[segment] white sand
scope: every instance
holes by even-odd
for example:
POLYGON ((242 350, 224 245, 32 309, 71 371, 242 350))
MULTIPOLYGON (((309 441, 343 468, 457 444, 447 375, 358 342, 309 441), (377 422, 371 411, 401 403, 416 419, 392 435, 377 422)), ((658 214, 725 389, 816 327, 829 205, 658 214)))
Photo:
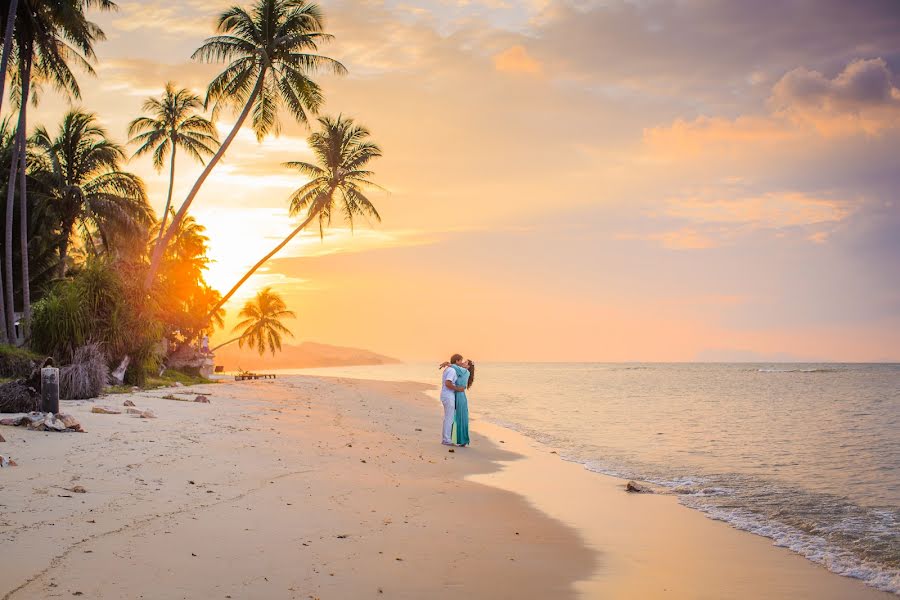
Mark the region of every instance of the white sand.
POLYGON ((0 470, 0 599, 68 597, 80 591, 84 598, 570 598, 891 598, 852 580, 839 577, 763 539, 737 531, 678 505, 673 497, 625 495, 618 480, 592 474, 511 431, 474 421, 472 447, 451 453, 438 443, 439 406, 416 385, 295 377, 269 382, 226 383, 176 391, 210 391, 211 405, 160 399, 171 390, 106 397, 96 404, 119 405, 127 398, 157 413, 157 420, 89 413, 92 403, 66 403, 64 410, 79 418, 87 434, 41 433, 3 426, 0 454, 11 455, 21 466, 0 470), (66 491, 78 484, 88 493, 66 491))

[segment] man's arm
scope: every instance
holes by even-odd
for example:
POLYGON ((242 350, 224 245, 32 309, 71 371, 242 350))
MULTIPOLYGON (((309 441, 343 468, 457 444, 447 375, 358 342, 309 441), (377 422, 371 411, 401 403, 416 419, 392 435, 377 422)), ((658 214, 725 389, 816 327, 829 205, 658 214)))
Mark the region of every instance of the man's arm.
POLYGON ((449 380, 445 380, 445 385, 447 388, 457 392, 465 391, 465 388, 456 385, 448 379, 449 380))

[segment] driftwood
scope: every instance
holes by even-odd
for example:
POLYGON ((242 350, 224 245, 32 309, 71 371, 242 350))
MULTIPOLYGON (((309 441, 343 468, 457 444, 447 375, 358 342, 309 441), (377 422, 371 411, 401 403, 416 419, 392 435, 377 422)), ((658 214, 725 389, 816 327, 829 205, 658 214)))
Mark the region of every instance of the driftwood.
POLYGON ((41 368, 54 365, 52 358, 46 358, 42 364, 35 368, 27 379, 20 379, 0 385, 0 413, 27 413, 41 410, 41 397, 40 393, 41 381, 41 368))

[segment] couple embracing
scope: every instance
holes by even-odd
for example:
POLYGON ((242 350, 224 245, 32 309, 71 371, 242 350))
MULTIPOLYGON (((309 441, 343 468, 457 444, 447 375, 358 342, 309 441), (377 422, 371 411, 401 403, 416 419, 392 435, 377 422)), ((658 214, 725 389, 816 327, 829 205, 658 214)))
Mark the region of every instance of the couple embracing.
POLYGON ((452 446, 459 446, 464 447, 469 445, 469 429, 468 400, 465 391, 473 385, 475 371, 475 365, 472 360, 464 360, 461 354, 454 354, 451 358, 449 363, 445 362, 440 366, 443 367, 440 398, 443 406, 444 414, 442 433, 442 444, 452 446))

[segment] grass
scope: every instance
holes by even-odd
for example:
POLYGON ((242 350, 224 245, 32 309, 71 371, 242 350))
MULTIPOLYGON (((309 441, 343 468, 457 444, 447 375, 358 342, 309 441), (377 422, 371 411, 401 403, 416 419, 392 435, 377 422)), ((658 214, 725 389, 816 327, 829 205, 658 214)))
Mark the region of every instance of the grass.
MULTIPOLYGON (((140 388, 143 390, 148 390, 171 387, 177 382, 187 386, 212 383, 216 383, 215 381, 198 376, 187 374, 173 369, 169 369, 160 377, 151 376, 147 377, 146 384, 140 388)), ((105 389, 105 393, 110 394, 123 394, 132 392, 132 386, 128 385, 116 385, 114 386, 109 386, 105 389)))
POLYGON ((148 377, 145 388, 152 389, 163 387, 169 387, 176 383, 180 383, 186 386, 213 383, 215 381, 196 375, 192 375, 172 369, 167 369, 161 377, 148 377))
POLYGON ((0 376, 13 379, 28 377, 36 364, 40 364, 44 357, 22 348, 15 347, 7 344, 0 344, 0 376))

